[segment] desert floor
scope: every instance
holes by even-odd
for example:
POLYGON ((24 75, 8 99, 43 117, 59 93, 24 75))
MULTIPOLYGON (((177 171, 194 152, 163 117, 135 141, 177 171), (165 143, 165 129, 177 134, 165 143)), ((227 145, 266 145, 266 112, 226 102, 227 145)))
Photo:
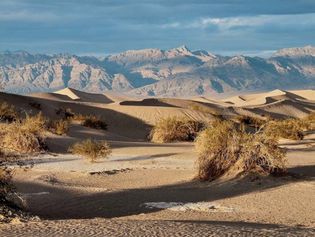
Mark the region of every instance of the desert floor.
POLYGON ((28 171, 16 170, 15 180, 18 190, 25 198, 30 212, 40 217, 42 221, 17 224, 6 224, 1 226, 0 236, 102 236, 106 235, 127 236, 204 236, 216 235, 281 236, 315 236, 315 135, 311 133, 302 142, 282 141, 282 145, 288 149, 288 164, 291 175, 283 177, 249 177, 229 181, 221 180, 214 183, 194 181, 196 156, 192 144, 186 143, 164 144, 160 145, 143 142, 112 142, 113 153, 109 159, 91 164, 79 157, 67 154, 46 154, 29 161, 34 163, 34 167, 28 171), (177 208, 166 207, 171 202, 190 203, 177 208))
POLYGON ((315 236, 315 133, 311 132, 301 141, 282 140, 281 145, 287 149, 289 175, 281 177, 259 177, 252 175, 231 180, 223 179, 213 182, 200 182, 195 180, 197 155, 192 143, 155 144, 146 141, 146 136, 152 124, 160 117, 171 115, 178 115, 196 119, 208 118, 210 113, 221 114, 228 116, 238 114, 249 115, 254 114, 281 117, 289 116, 302 117, 315 108, 315 91, 298 92, 294 94, 277 90, 260 96, 235 97, 226 102, 213 102, 206 98, 199 98, 192 101, 172 100, 122 101, 112 97, 113 103, 94 101, 95 96, 75 92, 83 101, 71 100, 72 91, 66 90, 64 94, 43 94, 32 97, 25 97, 1 93, 0 98, 14 104, 22 109, 33 109, 30 102, 40 103, 45 116, 56 117, 55 111, 60 108, 70 108, 77 113, 93 113, 100 114, 110 126, 107 131, 88 129, 76 123, 72 124, 69 133, 65 136, 55 136, 50 134, 47 139, 47 144, 51 152, 27 159, 27 163, 35 165, 26 171, 17 167, 14 178, 17 190, 24 197, 29 212, 40 217, 40 221, 12 224, 1 224, 0 229, 0 236, 182 236, 315 236), (82 158, 67 153, 67 149, 73 142, 88 137, 108 140, 114 151, 109 158, 92 164, 82 158), (231 105, 239 103, 239 107, 231 105))

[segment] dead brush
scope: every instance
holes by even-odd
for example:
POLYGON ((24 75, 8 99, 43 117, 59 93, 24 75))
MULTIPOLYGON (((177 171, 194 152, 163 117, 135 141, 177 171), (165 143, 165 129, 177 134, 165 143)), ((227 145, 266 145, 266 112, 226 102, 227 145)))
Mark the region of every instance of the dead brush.
POLYGON ((78 142, 74 144, 69 148, 69 152, 82 156, 91 162, 94 162, 102 158, 107 158, 111 153, 111 149, 109 145, 106 140, 101 140, 97 141, 97 140, 88 139, 80 142, 78 142))
POLYGON ((43 143, 44 138, 43 134, 46 130, 46 120, 41 114, 37 114, 39 115, 31 116, 27 115, 25 119, 13 122, 14 123, 4 123, 0 124, 0 147, 7 152, 12 153, 10 152, 21 154, 28 154, 42 151, 44 148, 44 141, 43 143))
POLYGON ((0 102, 0 122, 11 122, 15 121, 18 117, 18 114, 14 106, 9 104, 5 102, 0 102))
POLYGON ((59 135, 63 135, 67 133, 69 131, 70 121, 68 120, 62 119, 58 119, 60 120, 50 121, 48 126, 50 131, 55 134, 59 135))
POLYGON ((163 118, 158 121, 151 131, 150 136, 149 136, 152 142, 160 143, 164 143, 178 141, 193 141, 196 137, 199 132, 205 127, 204 123, 199 121, 189 120, 184 118, 172 117, 163 118))
POLYGON ((266 120, 256 117, 244 115, 239 115, 241 116, 236 117, 236 120, 242 125, 253 127, 257 129, 261 127, 263 125, 267 123, 267 120, 266 120))
POLYGON ((309 129, 314 130, 315 130, 315 112, 311 112, 313 113, 310 113, 307 117, 303 119, 308 125, 309 123, 309 129))
POLYGON ((282 172, 285 172, 285 154, 283 150, 277 146, 276 140, 269 137, 265 134, 255 133, 257 134, 250 134, 240 130, 235 124, 229 121, 215 121, 214 123, 199 134, 196 140, 195 144, 198 155, 198 178, 201 180, 214 180, 236 168, 238 173, 246 173, 254 171, 259 171, 268 174, 274 174, 282 172))
POLYGON ((83 126, 92 128, 96 129, 100 129, 105 130, 107 129, 107 125, 105 121, 104 121, 99 117, 92 115, 87 115, 89 116, 85 116, 83 121, 82 124, 83 126))
POLYGON ((267 123, 263 128, 266 135, 274 137, 277 138, 283 138, 297 140, 302 140, 304 137, 304 131, 310 129, 310 123, 304 120, 298 119, 287 119, 283 120, 274 120, 267 123))
POLYGON ((12 179, 12 171, 6 167, 5 166, 1 166, 3 167, 0 167, 0 203, 6 203, 7 201, 7 196, 14 191, 14 187, 11 181, 12 179))

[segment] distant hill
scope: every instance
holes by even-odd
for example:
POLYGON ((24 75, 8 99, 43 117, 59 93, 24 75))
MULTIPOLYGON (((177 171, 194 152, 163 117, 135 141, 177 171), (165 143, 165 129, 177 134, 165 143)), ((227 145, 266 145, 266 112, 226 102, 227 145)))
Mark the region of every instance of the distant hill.
POLYGON ((168 97, 210 95, 216 95, 226 92, 233 92, 255 90, 269 90, 277 88, 287 89, 298 88, 315 88, 315 47, 309 46, 298 48, 281 49, 269 58, 251 57, 239 55, 227 57, 213 54, 204 50, 192 51, 185 46, 168 50, 154 49, 132 50, 101 58, 63 54, 55 55, 32 54, 22 51, 0 53, 0 82, 7 92, 21 93, 48 92, 70 87, 82 91, 97 93, 102 93, 106 91, 117 91, 139 96, 159 96, 168 97))

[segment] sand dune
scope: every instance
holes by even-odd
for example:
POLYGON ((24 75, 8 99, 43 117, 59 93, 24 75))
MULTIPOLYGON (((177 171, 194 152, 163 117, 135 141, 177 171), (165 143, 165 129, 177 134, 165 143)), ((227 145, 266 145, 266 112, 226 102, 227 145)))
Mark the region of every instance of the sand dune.
POLYGON ((306 116, 309 112, 314 110, 315 91, 311 90, 298 90, 294 91, 274 90, 274 91, 263 93, 251 94, 239 96, 235 96, 224 100, 224 102, 229 103, 236 107, 241 107, 250 110, 254 113, 260 111, 260 113, 264 113, 275 117, 298 117, 300 118, 306 116))
POLYGON ((88 93, 80 91, 70 88, 67 88, 54 92, 54 94, 63 95, 67 96, 68 97, 73 100, 77 101, 86 102, 99 103, 103 103, 107 104, 108 103, 112 103, 113 101, 103 94, 98 94, 88 93))
POLYGON ((277 118, 282 117, 303 117, 315 109, 315 102, 307 99, 313 99, 314 90, 290 91, 275 90, 270 92, 244 95, 230 98, 223 101, 206 98, 179 99, 167 98, 156 98, 144 99, 128 98, 123 95, 120 98, 118 94, 108 96, 97 94, 92 94, 78 91, 67 88, 55 93, 47 93, 33 94, 28 97, 2 93, 0 97, 1 98, 15 105, 22 110, 31 110, 33 113, 40 112, 33 108, 30 104, 34 102, 41 104, 41 109, 44 114, 52 118, 56 118, 56 111, 61 108, 68 108, 72 110, 76 113, 85 114, 94 114, 102 117, 109 125, 109 131, 115 136, 146 139, 150 126, 156 123, 160 118, 172 116, 184 117, 195 120, 199 120, 210 121, 214 116, 221 115, 227 117, 231 117, 239 115, 262 116, 268 116, 277 118))
POLYGON ((29 171, 16 167, 14 182, 18 191, 25 199, 29 211, 33 214, 40 216, 40 221, 18 224, 6 224, 0 226, 0 236, 135 236, 166 236, 242 235, 249 234, 259 236, 311 236, 315 234, 314 210, 315 135, 311 130, 302 141, 281 140, 281 146, 287 150, 288 168, 292 176, 278 177, 241 177, 232 180, 222 179, 212 183, 195 181, 197 155, 192 143, 184 142, 164 144, 155 144, 148 141, 147 137, 152 126, 161 118, 171 116, 183 117, 196 120, 209 121, 220 114, 227 118, 240 115, 259 116, 268 115, 275 118, 303 117, 315 110, 314 91, 275 91, 257 94, 239 96, 225 101, 214 100, 210 98, 175 99, 171 98, 132 98, 117 94, 98 95, 81 92, 67 88, 57 93, 41 93, 28 96, 0 93, 0 100, 15 105, 21 114, 41 112, 52 120, 60 118, 56 111, 63 109, 69 109, 74 113, 100 116, 108 125, 107 131, 84 127, 78 122, 72 122, 67 135, 60 136, 48 134, 46 139, 49 152, 35 157, 28 157, 24 162, 33 166, 29 171), (75 142, 86 138, 107 139, 113 151, 109 158, 92 164, 78 156, 68 153, 68 147, 75 142), (164 208, 176 205, 178 207, 164 208))
POLYGON ((295 90, 291 91, 291 92, 307 100, 310 100, 315 101, 315 90, 295 90))

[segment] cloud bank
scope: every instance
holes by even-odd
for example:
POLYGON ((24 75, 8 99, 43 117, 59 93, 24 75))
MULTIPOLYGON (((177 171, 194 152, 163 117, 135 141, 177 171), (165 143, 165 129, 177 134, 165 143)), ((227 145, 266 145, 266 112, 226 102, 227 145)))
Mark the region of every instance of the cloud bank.
POLYGON ((64 52, 83 54, 91 53, 96 54, 108 54, 130 49, 151 48, 170 48, 185 44, 194 49, 205 49, 217 53, 231 54, 233 52, 247 53, 258 52, 270 52, 279 48, 301 46, 315 43, 315 1, 311 0, 254 0, 172 0, 139 0, 135 1, 115 0, 56 0, 52 1, 32 0, 1 0, 0 5, 0 50, 16 50, 21 49, 33 52, 53 53, 64 52))

